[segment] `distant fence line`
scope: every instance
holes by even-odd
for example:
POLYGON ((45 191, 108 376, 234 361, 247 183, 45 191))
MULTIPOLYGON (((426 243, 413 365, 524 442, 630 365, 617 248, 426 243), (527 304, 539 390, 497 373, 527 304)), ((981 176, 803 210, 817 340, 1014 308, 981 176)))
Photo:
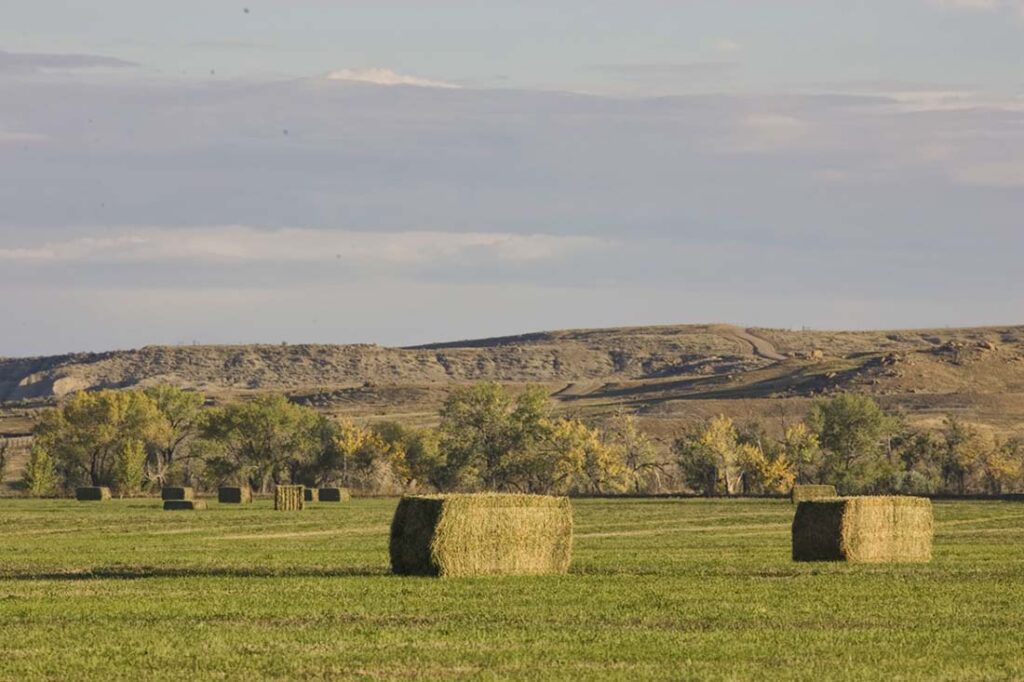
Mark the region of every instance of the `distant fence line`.
POLYGON ((0 444, 6 444, 13 449, 26 449, 31 447, 33 440, 33 436, 27 435, 19 435, 10 437, 0 436, 0 444))

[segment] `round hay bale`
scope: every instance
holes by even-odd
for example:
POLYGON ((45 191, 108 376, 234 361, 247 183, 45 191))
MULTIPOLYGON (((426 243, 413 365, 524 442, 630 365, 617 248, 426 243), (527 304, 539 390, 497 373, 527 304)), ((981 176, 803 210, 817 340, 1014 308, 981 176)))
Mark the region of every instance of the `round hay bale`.
POLYGON ((478 494, 465 495, 405 496, 399 503, 391 527, 390 554, 393 573, 404 575, 460 576, 565 574, 569 569, 573 538, 573 520, 569 498, 515 494, 478 494))

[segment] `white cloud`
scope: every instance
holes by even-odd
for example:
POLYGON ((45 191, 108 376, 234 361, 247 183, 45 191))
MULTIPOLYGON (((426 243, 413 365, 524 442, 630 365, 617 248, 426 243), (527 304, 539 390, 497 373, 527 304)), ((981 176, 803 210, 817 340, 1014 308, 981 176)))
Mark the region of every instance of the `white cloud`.
POLYGON ((769 153, 792 148, 804 140, 810 129, 809 122, 795 116, 771 113, 754 113, 741 118, 734 136, 725 146, 726 151, 745 153, 769 153))
POLYGON ((734 54, 740 52, 744 47, 738 42, 734 40, 726 38, 721 38, 714 41, 711 47, 717 52, 725 54, 734 54))
POLYGON ((359 264, 398 265, 428 264, 446 260, 479 258, 513 262, 543 261, 573 254, 578 250, 611 245, 606 240, 590 237, 541 234, 413 232, 356 232, 291 228, 263 230, 245 226, 216 226, 204 228, 167 228, 149 227, 126 230, 107 236, 74 238, 41 244, 0 248, 0 261, 51 263, 75 262, 136 263, 174 261, 230 263, 265 262, 295 263, 339 260, 359 264))
POLYGON ((399 85, 451 89, 458 89, 462 87, 456 84, 398 73, 390 69, 377 68, 369 69, 343 69, 330 72, 326 77, 329 80, 335 80, 364 83, 387 86, 395 86, 399 85))
POLYGON ((16 131, 7 131, 0 129, 0 145, 7 144, 16 144, 33 143, 45 141, 50 138, 46 135, 37 133, 16 131))
POLYGON ((928 0, 930 4, 949 9, 972 11, 1000 11, 1004 10, 1018 13, 1024 16, 1024 0, 928 0))
POLYGON ((1002 188, 1024 188, 1024 162, 1003 162, 966 166, 955 170, 954 175, 955 179, 962 184, 974 186, 1002 188))

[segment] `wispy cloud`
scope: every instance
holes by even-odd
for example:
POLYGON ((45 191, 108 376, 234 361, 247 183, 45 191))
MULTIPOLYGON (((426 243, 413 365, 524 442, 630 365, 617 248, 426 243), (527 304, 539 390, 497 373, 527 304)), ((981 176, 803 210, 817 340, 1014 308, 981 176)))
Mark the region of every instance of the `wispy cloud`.
POLYGON ((717 52, 724 54, 734 54, 742 51, 743 47, 739 42, 728 38, 719 38, 712 43, 712 49, 717 52))
POLYGON ((386 86, 410 86, 449 89, 460 89, 459 85, 447 82, 398 73, 390 69, 382 68, 360 69, 346 69, 334 70, 327 75, 327 79, 363 83, 386 86))
POLYGON ((96 263, 136 263, 178 261, 238 264, 256 262, 302 263, 340 260, 350 263, 402 266, 465 258, 511 262, 545 261, 570 255, 580 250, 609 246, 609 241, 585 236, 563 236, 547 234, 406 232, 361 232, 291 228, 263 230, 245 226, 216 226, 204 228, 171 228, 147 227, 36 244, 0 248, 0 261, 47 263, 89 262, 96 263))
POLYGON ((714 61, 704 62, 668 63, 642 63, 602 64, 591 66, 592 69, 620 77, 635 78, 666 77, 683 77, 713 75, 720 75, 730 72, 738 66, 736 62, 714 61))
POLYGON ((48 136, 39 133, 20 131, 13 131, 0 129, 0 145, 9 144, 20 144, 44 142, 50 138, 48 136))
POLYGON ((129 61, 106 56, 82 54, 17 53, 0 51, 0 73, 30 73, 54 70, 107 69, 118 69, 133 68, 140 65, 129 61))
POLYGON ((977 165, 969 165, 955 169, 954 176, 961 184, 983 187, 1004 188, 1024 188, 1024 162, 1003 162, 977 165))
POLYGON ((959 10, 989 12, 998 11, 1009 11, 1017 13, 1024 17, 1024 0, 927 0, 930 4, 949 9, 959 10))

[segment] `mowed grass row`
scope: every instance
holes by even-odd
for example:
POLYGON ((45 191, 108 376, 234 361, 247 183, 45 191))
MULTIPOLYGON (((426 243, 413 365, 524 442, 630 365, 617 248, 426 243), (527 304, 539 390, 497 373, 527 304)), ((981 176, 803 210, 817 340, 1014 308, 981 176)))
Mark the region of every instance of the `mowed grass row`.
POLYGON ((935 560, 923 565, 796 564, 790 560, 789 527, 794 507, 783 501, 721 500, 575 500, 576 546, 571 575, 558 577, 459 579, 401 578, 387 575, 387 531, 396 500, 358 500, 342 505, 316 505, 296 513, 274 513, 266 500, 242 508, 215 505, 205 512, 164 512, 154 500, 91 504, 60 501, 0 501, 0 674, 4 679, 69 678, 253 679, 271 677, 605 679, 656 678, 823 679, 1024 678, 1024 504, 999 502, 936 502, 935 560))

